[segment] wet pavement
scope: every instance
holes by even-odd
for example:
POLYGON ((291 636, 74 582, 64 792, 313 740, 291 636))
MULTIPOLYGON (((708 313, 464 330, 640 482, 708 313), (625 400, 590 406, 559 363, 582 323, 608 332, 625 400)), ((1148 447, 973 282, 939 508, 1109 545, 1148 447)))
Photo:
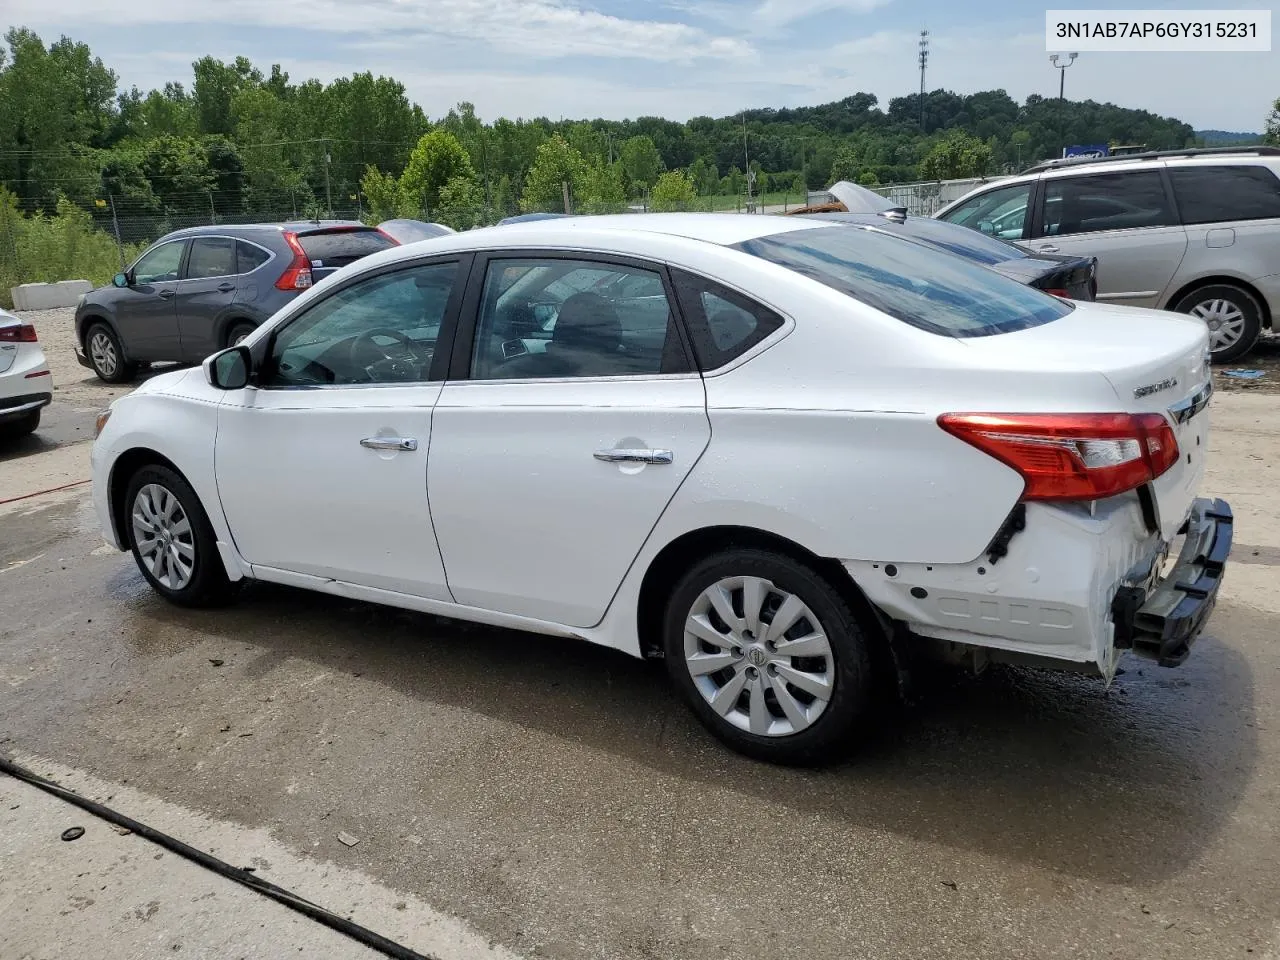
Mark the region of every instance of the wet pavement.
POLYGON ((932 688, 914 708, 880 714, 867 746, 851 764, 821 773, 780 769, 746 761, 711 742, 669 691, 660 668, 584 644, 477 627, 271 586, 251 586, 236 606, 215 613, 177 610, 151 595, 129 558, 102 548, 86 497, 79 495, 2 517, 5 554, 35 557, 0 574, 0 753, 46 759, 269 835, 304 856, 351 868, 467 921, 484 935, 522 955, 568 958, 731 957, 1263 957, 1274 947, 1280 913, 1280 756, 1278 599, 1224 598, 1186 667, 1166 671, 1133 659, 1109 692, 1095 681, 1009 669, 932 688), (361 839, 354 848, 337 841, 339 831, 361 839))

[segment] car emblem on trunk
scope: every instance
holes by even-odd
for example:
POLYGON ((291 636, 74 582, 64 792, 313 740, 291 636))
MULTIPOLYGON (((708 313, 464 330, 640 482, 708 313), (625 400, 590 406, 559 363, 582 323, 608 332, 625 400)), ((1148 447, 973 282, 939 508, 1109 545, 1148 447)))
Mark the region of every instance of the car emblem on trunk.
POLYGON ((1178 385, 1178 381, 1176 377, 1171 377, 1164 380, 1151 384, 1138 387, 1134 389, 1133 394, 1135 399, 1140 399, 1165 390, 1174 388, 1178 385))

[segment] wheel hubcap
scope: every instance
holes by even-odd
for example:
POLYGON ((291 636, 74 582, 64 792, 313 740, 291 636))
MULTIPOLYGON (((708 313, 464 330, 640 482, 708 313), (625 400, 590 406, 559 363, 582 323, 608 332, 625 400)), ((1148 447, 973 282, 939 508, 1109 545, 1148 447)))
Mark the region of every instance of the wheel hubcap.
POLYGON ((183 589, 190 581, 194 570, 195 550, 193 531, 189 520, 176 496, 166 488, 158 484, 147 484, 141 488, 135 498, 132 513, 132 528, 139 555, 147 570, 161 585, 174 590, 183 589))
POLYGON ((96 369, 100 372, 108 376, 114 375, 117 368, 117 360, 114 345, 108 335, 102 332, 94 333, 90 341, 90 355, 96 369))
POLYGON ((719 715, 739 729, 761 736, 778 737, 797 733, 811 726, 827 708, 834 689, 835 665, 830 643, 819 621, 801 599, 763 578, 738 577, 719 580, 700 594, 686 618, 684 637, 685 663, 700 694, 719 715))
POLYGON ((1216 298, 1198 303, 1190 310, 1190 314, 1203 320, 1210 331, 1210 351, 1217 352, 1232 346, 1241 340, 1244 335, 1246 323, 1243 311, 1232 302, 1224 299, 1216 298))

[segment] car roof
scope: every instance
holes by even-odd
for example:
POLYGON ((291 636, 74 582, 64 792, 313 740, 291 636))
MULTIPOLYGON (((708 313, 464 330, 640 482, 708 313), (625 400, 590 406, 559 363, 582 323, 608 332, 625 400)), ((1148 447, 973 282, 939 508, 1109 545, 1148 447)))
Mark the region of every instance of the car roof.
POLYGON ((377 230, 357 220, 330 220, 290 221, 275 223, 257 223, 198 225, 177 230, 165 235, 164 239, 177 239, 186 237, 214 235, 221 236, 234 236, 241 234, 281 233, 287 231, 299 233, 322 231, 330 229, 346 229, 377 230))

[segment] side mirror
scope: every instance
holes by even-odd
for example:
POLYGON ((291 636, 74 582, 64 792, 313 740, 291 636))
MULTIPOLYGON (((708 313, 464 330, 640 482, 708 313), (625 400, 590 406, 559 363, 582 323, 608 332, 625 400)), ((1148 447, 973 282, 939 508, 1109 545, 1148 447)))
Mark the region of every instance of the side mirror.
POLYGON ((211 386, 223 390, 236 390, 244 388, 248 383, 251 367, 251 360, 248 348, 243 346, 234 346, 206 358, 203 364, 206 379, 211 386))
POLYGON ((994 235, 995 231, 994 223, 989 220, 978 221, 978 229, 983 233, 987 235, 994 235))
POLYGON ((117 273, 112 280, 113 285, 118 288, 122 288, 129 285, 129 281, 127 275, 124 273, 117 273))

